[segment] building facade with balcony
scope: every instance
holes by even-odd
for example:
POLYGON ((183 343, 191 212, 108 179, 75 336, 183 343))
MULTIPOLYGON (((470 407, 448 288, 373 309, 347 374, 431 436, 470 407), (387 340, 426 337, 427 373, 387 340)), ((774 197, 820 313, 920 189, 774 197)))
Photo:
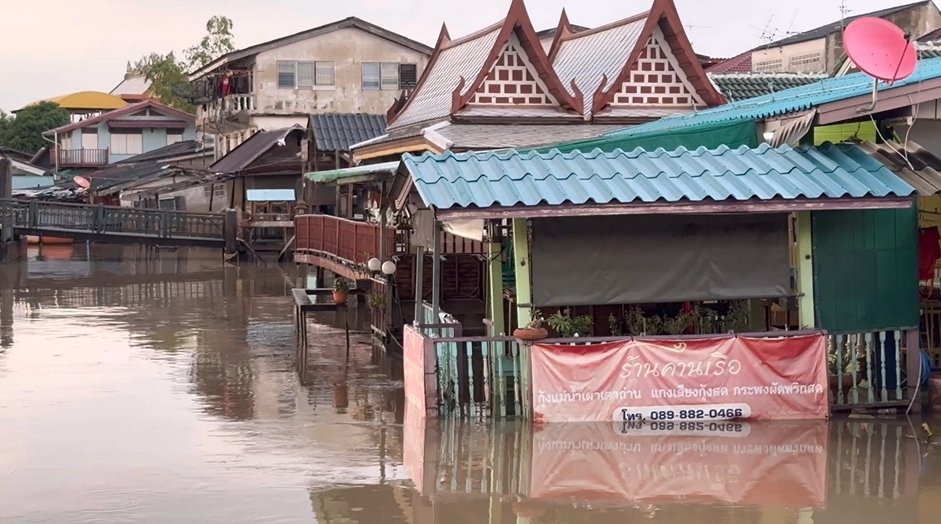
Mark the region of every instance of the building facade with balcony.
POLYGON ((152 100, 148 100, 48 131, 42 134, 56 144, 55 150, 50 152, 51 166, 57 171, 68 169, 94 169, 181 142, 196 139, 195 116, 169 107, 152 100))
POLYGON ((215 137, 217 159, 221 158, 258 130, 271 130, 306 124, 311 113, 355 113, 384 114, 403 91, 415 85, 429 58, 432 48, 388 30, 354 17, 350 17, 336 22, 250 47, 224 55, 191 75, 192 98, 198 103, 197 124, 201 134, 215 137))

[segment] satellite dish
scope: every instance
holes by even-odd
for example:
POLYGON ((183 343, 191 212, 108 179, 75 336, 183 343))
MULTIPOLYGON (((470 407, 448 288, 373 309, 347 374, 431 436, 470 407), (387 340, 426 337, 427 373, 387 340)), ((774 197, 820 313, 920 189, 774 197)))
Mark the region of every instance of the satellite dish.
POLYGON ((863 17, 855 20, 846 27, 843 36, 843 45, 847 54, 860 70, 875 79, 890 83, 909 77, 914 71, 917 59, 916 49, 902 29, 887 20, 873 17, 863 17))
POLYGON ((74 176, 73 181, 80 187, 85 189, 89 189, 90 187, 90 181, 87 179, 83 177, 79 176, 74 176))

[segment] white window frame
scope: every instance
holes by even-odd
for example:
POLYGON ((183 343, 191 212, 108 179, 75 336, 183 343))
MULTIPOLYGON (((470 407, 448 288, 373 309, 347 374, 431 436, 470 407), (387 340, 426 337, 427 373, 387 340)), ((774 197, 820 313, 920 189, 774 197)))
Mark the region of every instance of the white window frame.
POLYGON ((364 91, 386 91, 399 90, 399 62, 363 62, 362 67, 361 86, 364 91), (377 78, 371 79, 367 85, 367 68, 376 68, 377 78))
POLYGON ((279 89, 318 89, 335 87, 336 74, 335 67, 335 62, 329 61, 313 61, 279 60, 277 63, 277 84, 279 89), (282 73, 285 75, 290 74, 287 70, 289 67, 293 72, 294 79, 292 86, 282 85, 281 78, 282 73), (309 67, 310 75, 302 81, 302 76, 301 72, 302 66, 305 68, 309 67), (324 77, 329 76, 329 82, 324 77))

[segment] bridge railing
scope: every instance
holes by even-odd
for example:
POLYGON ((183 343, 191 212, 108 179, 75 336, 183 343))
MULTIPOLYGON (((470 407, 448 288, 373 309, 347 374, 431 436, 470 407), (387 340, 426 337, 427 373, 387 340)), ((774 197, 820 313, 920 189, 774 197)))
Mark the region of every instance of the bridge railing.
POLYGON ((220 214, 192 213, 163 210, 38 201, 6 199, 0 201, 0 207, 7 222, 11 219, 14 228, 38 232, 47 231, 75 232, 88 234, 133 236, 163 238, 224 239, 224 216, 220 214))
MULTIPOLYGON (((364 264, 371 258, 380 256, 380 225, 350 220, 327 215, 299 215, 295 217, 296 252, 331 256, 351 263, 364 264)), ((395 230, 388 226, 382 240, 385 244, 383 252, 388 256, 393 255, 395 230)))

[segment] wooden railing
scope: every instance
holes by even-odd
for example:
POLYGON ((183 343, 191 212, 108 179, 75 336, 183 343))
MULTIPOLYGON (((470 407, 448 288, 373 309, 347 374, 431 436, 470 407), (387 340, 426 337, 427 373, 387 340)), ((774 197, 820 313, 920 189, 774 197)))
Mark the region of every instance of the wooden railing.
MULTIPOLYGON (((863 333, 831 334, 828 339, 828 364, 830 372, 831 399, 835 407, 846 406, 889 404, 907 401, 907 381, 919 381, 919 376, 907 376, 908 351, 905 331, 895 330, 882 332, 863 333)), ((918 347, 910 349, 916 352, 920 351, 918 347)))
POLYGON ((384 236, 380 234, 380 225, 349 220, 327 215, 301 215, 295 217, 295 252, 331 257, 353 264, 365 264, 369 259, 380 255, 380 235, 385 247, 383 254, 387 257, 392 256, 395 241, 393 228, 387 227, 384 236))
POLYGON ((109 149, 56 149, 55 154, 58 158, 58 167, 90 167, 103 166, 109 163, 109 149))
POLYGON ((67 236, 71 234, 94 235, 102 237, 127 237, 159 239, 187 239, 223 242, 225 216, 218 214, 190 213, 139 208, 119 207, 8 199, 0 201, 0 214, 3 218, 2 225, 10 224, 15 229, 28 234, 45 234, 67 236))

